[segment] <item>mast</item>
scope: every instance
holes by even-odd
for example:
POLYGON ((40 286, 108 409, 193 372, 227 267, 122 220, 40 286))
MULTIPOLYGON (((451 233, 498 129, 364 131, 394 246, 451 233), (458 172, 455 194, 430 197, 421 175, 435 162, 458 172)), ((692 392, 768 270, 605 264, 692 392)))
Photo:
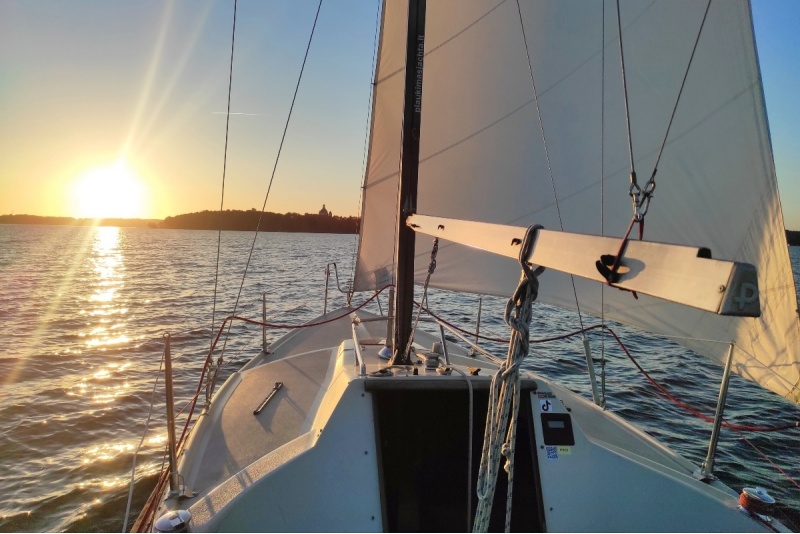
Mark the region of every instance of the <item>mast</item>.
POLYGON ((398 229, 396 255, 397 261, 397 284, 395 314, 394 355, 391 363, 403 365, 410 363, 403 352, 411 334, 411 326, 413 311, 415 236, 414 231, 406 225, 406 219, 416 212, 421 118, 421 108, 426 0, 409 0, 404 108, 402 138, 402 150, 398 210, 398 229))

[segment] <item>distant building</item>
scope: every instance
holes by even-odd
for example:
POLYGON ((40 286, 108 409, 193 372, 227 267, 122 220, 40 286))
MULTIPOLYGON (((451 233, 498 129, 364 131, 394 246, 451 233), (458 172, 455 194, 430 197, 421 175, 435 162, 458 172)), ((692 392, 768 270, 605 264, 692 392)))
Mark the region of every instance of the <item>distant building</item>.
POLYGON ((319 215, 325 217, 331 216, 332 214, 328 212, 327 208, 326 210, 324 203, 323 206, 321 210, 319 211, 319 215))

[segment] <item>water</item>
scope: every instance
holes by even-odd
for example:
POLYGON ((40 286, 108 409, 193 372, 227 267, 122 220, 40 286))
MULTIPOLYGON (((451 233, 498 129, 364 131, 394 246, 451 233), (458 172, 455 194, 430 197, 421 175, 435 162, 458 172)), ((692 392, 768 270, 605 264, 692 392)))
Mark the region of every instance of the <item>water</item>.
MULTIPOLYGON (((121 531, 126 506, 132 459, 143 434, 163 348, 162 335, 171 333, 176 382, 176 405, 182 407, 193 394, 211 336, 217 233, 200 231, 0 225, 0 321, 4 342, 0 358, 0 531, 121 531)), ((352 268, 355 235, 261 234, 255 244, 250 269, 237 309, 240 316, 261 317, 261 294, 266 293, 270 321, 297 324, 321 314, 325 265, 334 260, 344 281, 352 268)), ((606 340, 608 406, 698 464, 703 460, 710 427, 659 396, 623 354, 606 340)), ((721 369, 665 340, 654 340, 619 326, 618 331, 646 369, 681 400, 712 414, 721 369)), ((764 459, 734 431, 723 431, 716 471, 722 480, 738 490, 745 485, 764 485, 783 505, 780 515, 796 529, 800 528, 800 489, 764 459)), ((750 425, 800 420, 800 410, 735 376, 729 394, 728 420, 750 425)), ((534 346, 529 366, 588 396, 588 383, 579 339, 534 346)), ((166 434, 161 382, 155 393, 156 409, 138 457, 132 512, 142 508, 161 468, 166 434)), ((248 233, 223 233, 215 327, 233 308, 254 236, 248 233)), ((746 434, 747 438, 800 484, 796 442, 798 431, 775 434, 746 434)), ((462 328, 473 329, 478 297, 433 292, 429 300, 431 308, 462 328)), ((226 349, 228 374, 260 349, 261 329, 235 326, 226 349)), ((575 315, 539 305, 532 332, 566 332, 579 327, 575 315)), ((483 302, 482 334, 507 337, 502 320, 503 299, 486 298, 483 302)), ((800 248, 791 251, 795 277, 800 270, 800 248)), ((343 304, 343 297, 332 289, 330 308, 343 304)), ((495 354, 503 356, 506 347, 489 344, 495 354)), ((592 343, 598 352, 601 341, 596 335, 592 343)), ((271 330, 269 340, 281 334, 271 330)))

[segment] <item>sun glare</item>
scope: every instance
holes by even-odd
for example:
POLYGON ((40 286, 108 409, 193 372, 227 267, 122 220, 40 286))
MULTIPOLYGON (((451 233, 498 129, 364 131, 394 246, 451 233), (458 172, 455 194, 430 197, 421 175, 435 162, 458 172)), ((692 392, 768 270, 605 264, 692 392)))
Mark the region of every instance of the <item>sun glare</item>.
POLYGON ((142 218, 146 209, 145 202, 145 186, 139 177, 124 163, 119 163, 110 166, 100 167, 89 170, 76 181, 72 189, 72 210, 75 216, 81 218, 142 218))

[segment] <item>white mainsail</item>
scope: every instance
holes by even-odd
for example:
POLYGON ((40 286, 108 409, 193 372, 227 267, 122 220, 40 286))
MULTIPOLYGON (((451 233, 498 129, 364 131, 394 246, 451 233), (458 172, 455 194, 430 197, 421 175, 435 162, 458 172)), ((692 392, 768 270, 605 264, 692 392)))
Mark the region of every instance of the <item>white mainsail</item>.
MULTIPOLYGON (((631 168, 616 3, 555 0, 519 3, 494 0, 438 0, 427 5, 418 213, 517 226, 537 224, 570 232, 622 236, 633 214, 628 193, 631 168)), ((646 240, 708 247, 715 258, 752 263, 758 269, 762 314, 759 318, 722 317, 651 298, 605 288, 594 282, 575 279, 581 310, 668 336, 721 363, 731 342, 735 343, 733 370, 800 404, 800 323, 778 192, 748 1, 712 3, 703 25, 706 2, 659 0, 647 3, 621 1, 620 14, 634 165, 640 185, 652 174, 699 33, 699 40, 655 179, 657 185, 643 232, 646 240)), ((386 1, 377 69, 370 150, 365 184, 362 229, 355 290, 374 289, 392 281, 402 118, 406 2, 386 1)), ((514 290, 520 267, 513 261, 454 244, 441 243, 432 285, 445 289, 507 296, 514 290)), ((542 275, 539 301, 575 309, 571 280, 565 274, 549 271, 542 275)), ((417 236, 417 279, 425 278, 431 243, 429 237, 417 236)))

